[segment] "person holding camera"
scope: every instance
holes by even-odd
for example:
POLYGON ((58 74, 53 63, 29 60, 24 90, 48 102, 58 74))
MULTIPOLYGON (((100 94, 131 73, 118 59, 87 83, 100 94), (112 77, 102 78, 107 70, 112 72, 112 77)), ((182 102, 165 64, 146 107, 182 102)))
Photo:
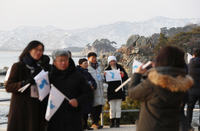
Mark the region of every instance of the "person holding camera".
POLYGON ((132 75, 130 84, 129 85, 129 97, 134 100, 140 101, 141 108, 140 109, 139 120, 137 126, 137 131, 178 131, 180 123, 180 106, 182 102, 183 97, 185 93, 193 84, 193 80, 190 76, 186 75, 185 66, 184 56, 184 52, 180 49, 176 47, 172 46, 166 46, 161 49, 154 61, 155 67, 148 70, 148 74, 147 78, 141 82, 141 78, 143 74, 147 71, 147 69, 143 69, 142 66, 137 68, 134 74, 132 75))
MULTIPOLYGON (((77 71, 86 78, 87 81, 90 86, 91 86, 92 90, 95 90, 97 87, 97 85, 94 79, 88 71, 88 63, 87 59, 83 58, 79 60, 79 65, 77 67, 77 71)), ((93 128, 91 128, 87 125, 88 115, 88 114, 93 113, 93 99, 89 101, 83 105, 82 106, 82 111, 84 123, 83 128, 84 130, 88 129, 86 130, 93 130, 93 128)))

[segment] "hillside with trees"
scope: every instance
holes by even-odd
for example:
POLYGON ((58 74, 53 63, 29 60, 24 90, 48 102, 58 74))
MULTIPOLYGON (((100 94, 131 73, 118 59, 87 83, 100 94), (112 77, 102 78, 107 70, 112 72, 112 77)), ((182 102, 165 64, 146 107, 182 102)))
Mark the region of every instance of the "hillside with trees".
POLYGON ((200 27, 195 27, 197 28, 193 28, 192 31, 185 32, 181 32, 177 34, 175 34, 172 38, 165 36, 165 34, 160 33, 159 40, 158 44, 157 42, 156 44, 153 50, 152 50, 154 53, 155 56, 161 48, 168 45, 177 46, 180 48, 181 48, 186 52, 192 54, 195 49, 199 49, 200 47, 200 27))
POLYGON ((161 48, 167 45, 177 46, 185 51, 185 56, 187 52, 188 53, 192 54, 194 50, 198 48, 200 49, 200 27, 196 25, 190 25, 192 26, 187 26, 187 28, 183 27, 179 27, 178 29, 173 29, 173 30, 179 33, 173 35, 168 32, 166 35, 162 30, 160 34, 154 34, 150 37, 146 37, 137 35, 131 35, 127 40, 126 44, 121 46, 121 48, 120 48, 114 52, 107 53, 101 55, 99 61, 101 64, 101 68, 104 69, 107 65, 107 60, 108 56, 113 55, 117 57, 118 63, 122 65, 130 76, 132 71, 132 66, 134 59, 135 59, 141 62, 145 63, 153 60, 161 48), (196 28, 191 28, 194 27, 196 28))
POLYGON ((104 39, 98 40, 98 39, 94 41, 92 45, 91 45, 88 43, 84 49, 83 49, 81 53, 82 55, 86 55, 90 52, 94 52, 98 54, 96 55, 99 55, 105 53, 116 51, 116 47, 117 43, 113 41, 110 42, 108 39, 104 39))

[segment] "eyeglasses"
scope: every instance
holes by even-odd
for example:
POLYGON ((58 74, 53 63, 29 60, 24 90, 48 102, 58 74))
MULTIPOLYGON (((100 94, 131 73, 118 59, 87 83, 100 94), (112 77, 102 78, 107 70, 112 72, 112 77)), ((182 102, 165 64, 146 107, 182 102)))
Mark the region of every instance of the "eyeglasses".
POLYGON ((67 59, 60 59, 56 60, 58 63, 67 62, 69 60, 67 59))
POLYGON ((35 48, 33 49, 37 52, 44 52, 42 51, 44 50, 35 48))

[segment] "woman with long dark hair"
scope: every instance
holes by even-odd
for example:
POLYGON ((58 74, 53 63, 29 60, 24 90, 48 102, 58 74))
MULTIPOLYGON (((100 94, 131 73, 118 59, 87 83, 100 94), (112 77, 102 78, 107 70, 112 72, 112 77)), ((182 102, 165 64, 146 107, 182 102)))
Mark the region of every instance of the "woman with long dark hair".
MULTIPOLYGON (((8 122, 7 131, 43 131, 44 129, 44 114, 45 109, 41 108, 43 107, 41 103, 38 99, 37 96, 37 92, 34 92, 35 88, 36 89, 34 77, 45 67, 48 67, 49 63, 48 64, 49 60, 48 56, 43 55, 44 50, 44 46, 41 42, 37 41, 31 41, 23 51, 20 56, 19 58, 19 62, 13 64, 10 75, 6 84, 5 88, 7 92, 11 92, 12 94, 8 119, 8 122), (17 91, 26 84, 30 83, 30 86, 22 93, 17 91)), ((44 103, 42 104, 46 104, 48 103, 44 103)))
POLYGON ((159 53, 154 62, 155 67, 149 70, 147 78, 141 82, 141 77, 146 71, 146 69, 143 69, 142 66, 137 68, 135 73, 132 76, 131 81, 129 87, 129 97, 133 99, 133 100, 137 100, 141 102, 141 106, 140 110, 139 119, 137 127, 137 131, 178 131, 180 122, 180 107, 182 100, 185 93, 193 84, 193 80, 190 76, 186 75, 184 57, 184 52, 180 49, 176 47, 172 46, 167 46, 162 48, 159 53))

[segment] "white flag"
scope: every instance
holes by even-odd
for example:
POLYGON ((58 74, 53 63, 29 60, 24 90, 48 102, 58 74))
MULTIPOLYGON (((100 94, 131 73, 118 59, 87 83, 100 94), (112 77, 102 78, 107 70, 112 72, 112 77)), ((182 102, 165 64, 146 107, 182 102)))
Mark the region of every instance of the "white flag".
POLYGON ((136 68, 141 66, 142 64, 142 63, 136 60, 134 60, 132 70, 132 74, 135 73, 136 68))
POLYGON ((120 72, 119 70, 109 70, 105 71, 106 73, 106 80, 107 82, 112 81, 121 81, 121 77, 120 72))
POLYGON ((7 71, 5 78, 5 81, 7 81, 10 75, 11 70, 12 66, 10 66, 7 71))
POLYGON ((38 88, 39 96, 39 100, 41 101, 48 95, 50 91, 50 87, 48 75, 48 72, 46 72, 43 70, 34 78, 35 80, 38 88))
POLYGON ((193 57, 191 54, 187 53, 188 57, 187 55, 188 63, 190 63, 190 59, 194 58, 193 57))
POLYGON ((65 97, 58 89, 53 86, 52 86, 49 97, 48 102, 46 113, 45 118, 48 122, 54 114, 58 109, 62 103, 65 98, 65 97))

